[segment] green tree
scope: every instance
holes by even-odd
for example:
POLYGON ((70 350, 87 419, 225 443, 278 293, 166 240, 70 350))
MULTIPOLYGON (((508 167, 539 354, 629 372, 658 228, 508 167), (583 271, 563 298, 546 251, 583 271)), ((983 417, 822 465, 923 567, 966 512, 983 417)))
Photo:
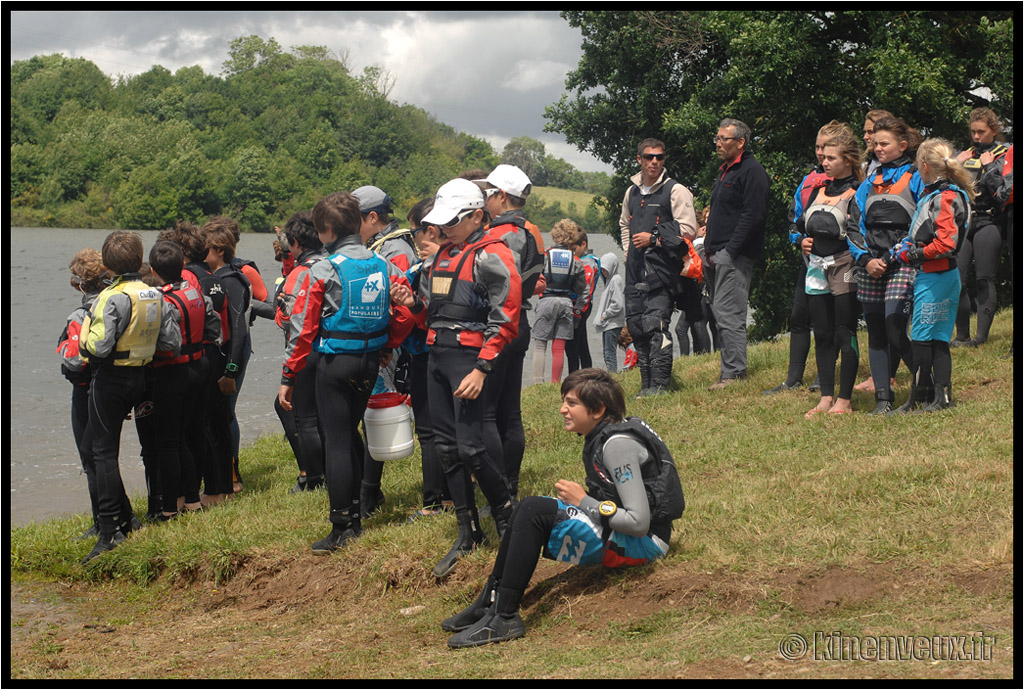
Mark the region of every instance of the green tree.
POLYGON ((519 167, 530 179, 532 184, 536 186, 547 186, 548 182, 545 163, 546 153, 544 144, 540 141, 527 136, 519 136, 511 139, 504 147, 501 156, 501 162, 519 167))
POLYGON ((135 229, 161 229, 173 224, 179 216, 175 191, 167 178, 167 174, 155 163, 132 170, 127 180, 120 185, 112 199, 114 215, 121 227, 135 229))
POLYGON ((223 64, 224 73, 229 76, 241 74, 271 62, 282 54, 281 47, 273 37, 267 40, 255 35, 250 35, 233 39, 230 44, 229 57, 223 64))
POLYGON ((158 65, 138 75, 118 78, 114 85, 91 62, 54 55, 13 62, 10 68, 10 206, 13 217, 35 223, 71 223, 83 227, 160 227, 175 215, 195 220, 221 213, 236 216, 245 229, 267 229, 297 210, 308 209, 325 193, 377 181, 407 207, 468 167, 492 168, 500 160, 488 143, 442 124, 418 107, 394 104, 388 97, 394 78, 379 67, 369 67, 358 78, 350 74, 346 61, 322 46, 299 46, 286 54, 272 37, 243 36, 233 41, 222 75, 208 75, 198 66, 183 67, 173 73, 158 65))
POLYGON ((17 101, 40 123, 51 122, 67 101, 76 101, 85 108, 99 108, 104 106, 112 91, 111 81, 91 62, 81 58, 67 58, 58 54, 41 57, 37 56, 22 62, 14 63, 11 68, 11 99, 17 101))
POLYGON ((272 204, 271 189, 269 179, 269 157, 264 149, 253 146, 240 149, 231 161, 226 200, 231 214, 243 229, 261 232, 271 230, 268 213, 272 204))
POLYGON ((752 10, 685 12, 562 12, 562 16, 583 34, 583 57, 566 79, 567 94, 546 109, 547 130, 564 133, 569 142, 614 166, 617 172, 605 199, 610 222, 616 214, 630 174, 635 173, 635 145, 649 135, 666 141, 668 171, 692 190, 699 205, 708 202, 718 166, 711 140, 722 117, 735 117, 752 128, 751 152, 765 165, 772 182, 766 243, 765 271, 756 271, 750 299, 756 314, 752 338, 771 337, 784 330, 790 308, 792 276, 799 258, 786 241, 786 202, 813 160, 813 141, 817 127, 833 119, 850 122, 857 131, 867 109, 884 108, 896 113, 923 132, 966 144, 966 114, 990 93, 992 105, 1013 124, 1012 11, 799 11, 773 12, 752 10))

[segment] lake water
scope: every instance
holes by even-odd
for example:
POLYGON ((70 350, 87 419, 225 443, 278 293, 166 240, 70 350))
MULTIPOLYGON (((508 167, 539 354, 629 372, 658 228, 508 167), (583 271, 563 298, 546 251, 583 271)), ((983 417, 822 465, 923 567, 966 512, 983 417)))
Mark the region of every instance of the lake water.
MULTIPOLYGON (((89 512, 88 492, 71 430, 70 415, 71 386, 60 373, 60 361, 54 349, 68 314, 80 304, 82 295, 69 286, 68 264, 75 253, 86 246, 100 249, 108 231, 82 229, 12 228, 8 248, 8 283, 10 314, 3 321, 9 347, 7 388, 10 394, 10 416, 7 429, 10 463, 9 518, 16 525, 64 514, 89 512)), ((279 386, 284 339, 273 321, 258 318, 252 329, 253 352, 236 408, 243 446, 264 435, 283 433, 272 404, 279 386)), ((146 494, 139 442, 131 421, 123 426, 120 465, 128 495, 146 494)), ((256 261, 270 290, 281 266, 273 260, 272 234, 244 234, 236 255, 256 261)), ((623 258, 611 237, 591 235, 591 246, 597 256, 613 251, 623 258)), ((602 364, 600 336, 591 329, 589 340, 595 367, 602 364)), ((156 231, 141 231, 147 255, 156 237, 156 231)), ((529 353, 524 368, 524 383, 528 386, 532 378, 532 361, 529 353)), ((598 286, 595 302, 603 288, 598 286)))

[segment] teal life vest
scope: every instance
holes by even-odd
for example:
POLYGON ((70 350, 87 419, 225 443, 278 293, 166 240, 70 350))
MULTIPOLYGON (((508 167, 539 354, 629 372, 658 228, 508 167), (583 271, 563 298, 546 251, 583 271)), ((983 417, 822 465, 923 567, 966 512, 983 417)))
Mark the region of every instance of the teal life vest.
POLYGON ((336 272, 342 289, 342 300, 337 312, 322 319, 319 334, 312 346, 317 352, 329 354, 354 353, 365 353, 382 349, 388 340, 390 317, 390 284, 387 265, 384 259, 375 254, 363 259, 355 259, 337 253, 328 258, 336 272))

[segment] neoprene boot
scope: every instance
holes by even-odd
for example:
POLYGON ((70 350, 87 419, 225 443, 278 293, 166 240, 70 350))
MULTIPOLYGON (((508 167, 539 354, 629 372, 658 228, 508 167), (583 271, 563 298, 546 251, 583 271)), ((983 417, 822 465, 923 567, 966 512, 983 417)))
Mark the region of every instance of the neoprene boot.
POLYGON ((362 518, 367 519, 380 509, 384 505, 385 497, 379 485, 373 485, 365 482, 361 482, 360 493, 360 513, 362 518))
POLYGON ((952 398, 951 385, 948 384, 935 387, 934 396, 933 400, 928 404, 921 408, 920 412, 932 412, 950 408, 956 406, 952 398))
POLYGON ((325 475, 321 474, 314 476, 309 476, 305 477, 304 490, 307 491, 311 491, 324 487, 325 475))
POLYGON ((499 509, 492 508, 492 516, 494 519, 496 531, 499 541, 501 540, 507 527, 509 521, 512 515, 513 507, 510 501, 507 505, 499 509))
POLYGON ((934 397, 934 388, 931 386, 917 386, 915 385, 911 387, 911 394, 907 401, 901 406, 890 411, 886 416, 894 416, 907 414, 916 410, 921 406, 928 403, 934 397))
POLYGON ((312 550, 315 555, 328 555, 341 548, 350 541, 361 535, 361 524, 358 517, 353 518, 351 509, 331 511, 330 519, 332 523, 332 531, 324 538, 312 544, 312 550))
POLYGON ((449 551, 438 563, 433 570, 434 576, 439 579, 448 576, 454 569, 459 557, 469 554, 482 542, 482 533, 472 515, 468 510, 456 511, 459 533, 453 545, 449 551))
POLYGON ((650 394, 658 394, 667 392, 671 384, 672 362, 672 345, 669 341, 667 345, 663 342, 660 348, 656 347, 654 340, 666 338, 661 334, 656 334, 652 340, 650 348, 650 394))
POLYGON ((500 586, 495 589, 494 602, 485 615, 473 625, 449 638, 448 646, 453 649, 473 647, 516 639, 525 636, 525 626, 519 614, 518 609, 523 595, 522 591, 508 589, 500 586))
POLYGON ((297 478, 296 484, 289 490, 289 494, 294 494, 305 490, 308 479, 306 475, 299 475, 297 478))
POLYGON ((876 405, 874 410, 867 414, 872 415, 878 415, 883 416, 888 414, 893 409, 892 405, 894 401, 894 396, 891 390, 875 391, 876 405))
POLYGON ((643 350, 639 347, 637 347, 638 358, 637 363, 637 367, 640 371, 641 379, 641 389, 637 397, 639 398, 645 396, 648 392, 651 385, 651 370, 649 356, 649 347, 643 350))
POLYGON ((84 565, 101 554, 114 549, 126 539, 124 533, 119 529, 114 529, 114 532, 101 532, 98 540, 91 552, 83 559, 82 564, 84 565))
POLYGON ((487 580, 482 590, 470 605, 458 613, 444 620, 441 625, 442 629, 449 632, 460 632, 470 627, 482 618, 488 611, 492 604, 496 579, 491 575, 487 580))

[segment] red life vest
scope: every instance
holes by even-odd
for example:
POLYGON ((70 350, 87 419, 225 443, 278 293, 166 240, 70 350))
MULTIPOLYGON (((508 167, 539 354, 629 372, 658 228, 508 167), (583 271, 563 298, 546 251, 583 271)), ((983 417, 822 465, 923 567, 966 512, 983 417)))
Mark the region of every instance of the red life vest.
POLYGON ((204 338, 206 309, 202 291, 186 281, 164 285, 160 289, 165 301, 176 306, 180 315, 179 325, 181 330, 182 342, 179 356, 171 358, 156 357, 151 364, 156 367, 181 364, 197 361, 204 356, 204 338))
MULTIPOLYGON (((478 347, 484 344, 484 333, 491 307, 486 288, 474 280, 475 256, 479 250, 494 244, 504 244, 503 240, 485 235, 481 240, 464 247, 458 256, 450 256, 455 246, 448 242, 438 250, 430 268, 430 301, 428 307, 428 324, 436 320, 453 321, 466 327, 458 331, 457 340, 460 345, 478 347)), ((438 335, 434 328, 429 328, 428 345, 433 345, 438 335)))
POLYGON ((825 186, 831 178, 824 172, 813 171, 804 177, 803 185, 799 191, 802 209, 807 209, 816 190, 821 187, 825 186))

